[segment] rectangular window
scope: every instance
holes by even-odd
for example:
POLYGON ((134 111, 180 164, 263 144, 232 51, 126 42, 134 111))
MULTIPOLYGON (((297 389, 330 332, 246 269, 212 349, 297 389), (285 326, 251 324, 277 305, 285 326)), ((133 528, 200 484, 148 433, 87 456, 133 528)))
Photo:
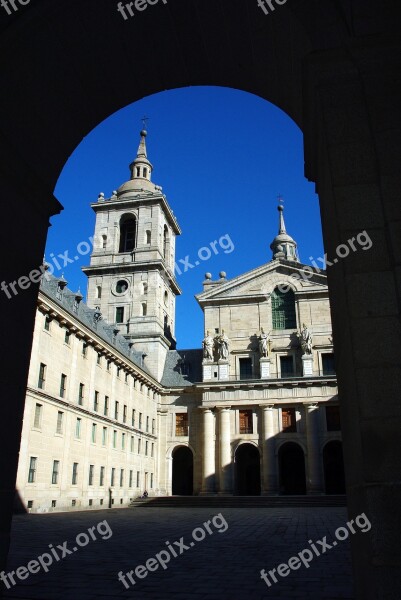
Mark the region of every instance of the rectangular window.
POLYGON ((94 475, 94 465, 90 465, 89 468, 89 472, 88 485, 91 486, 93 485, 94 475))
POLYGON ((120 487, 123 487, 124 483, 124 469, 121 469, 120 472, 120 487))
POLYGON ((73 464, 72 479, 72 485, 76 485, 78 480, 78 463, 74 462, 73 464))
POLYGON ((153 473, 151 473, 150 476, 150 488, 153 489, 153 473))
POLYGON ((133 486, 133 470, 130 470, 129 475, 129 488, 132 488, 133 486))
POLYGON ((122 433, 121 438, 121 442, 122 450, 125 450, 125 444, 126 434, 124 433, 122 433))
POLYGON ((35 406, 34 421, 34 428, 40 429, 39 428, 41 427, 42 417, 42 410, 43 406, 41 404, 37 403, 35 406))
POLYGON ((119 412, 119 402, 117 401, 115 401, 115 405, 114 418, 116 420, 118 420, 119 412))
POLYGON ((92 425, 92 443, 96 443, 97 425, 98 424, 94 423, 92 425))
POLYGON ((146 419, 146 432, 149 432, 149 416, 147 416, 146 419))
POLYGON ((135 418, 136 412, 134 408, 132 411, 132 427, 135 427, 135 418))
POLYGON ((154 455, 154 443, 152 443, 151 446, 151 456, 153 459, 154 455))
POLYGON ((249 434, 253 433, 253 421, 252 417, 253 415, 252 410, 240 410, 239 412, 239 416, 240 434, 249 434))
POLYGON ((40 364, 39 373, 38 384, 38 388, 43 389, 44 389, 45 385, 46 375, 46 365, 42 363, 40 364))
POLYGON ((124 307, 116 307, 116 316, 115 321, 117 324, 121 324, 124 323, 124 307))
POLYGON ((111 471, 111 484, 109 485, 114 486, 115 482, 115 468, 112 468, 111 471))
POLYGON ((141 472, 137 471, 136 480, 136 487, 139 488, 140 486, 140 473, 141 472))
POLYGON ((340 411, 339 406, 326 406, 326 419, 327 431, 341 431, 340 411))
POLYGON ((57 418, 56 433, 58 434, 62 434, 63 432, 63 422, 64 414, 62 411, 58 411, 57 418))
POLYGON ((291 356, 281 356, 280 359, 280 365, 281 377, 283 378, 290 377, 294 376, 294 366, 293 357, 291 356))
POLYGON ((85 357, 87 356, 87 350, 88 346, 87 342, 83 342, 82 347, 82 356, 85 357))
POLYGON ((103 427, 102 432, 102 445, 105 446, 106 446, 107 440, 107 427, 103 427))
POLYGON ((117 430, 113 430, 113 448, 116 448, 117 444, 117 430))
POLYGON ((138 454, 140 454, 141 450, 141 439, 138 438, 138 454))
POLYGON ((188 413, 176 413, 175 418, 176 422, 175 433, 176 436, 188 436, 188 413))
POLYGON ((105 466, 101 466, 100 469, 100 477, 99 484, 100 486, 104 486, 105 466))
POLYGON ((145 456, 148 456, 148 441, 146 441, 145 444, 145 456))
POLYGON ((61 374, 60 387, 60 397, 63 398, 65 397, 66 387, 67 376, 65 374, 61 374))
POLYGON ((100 392, 96 391, 94 393, 94 412, 98 412, 99 404, 99 393, 100 392))
POLYGON ((78 403, 78 405, 83 405, 84 397, 84 387, 85 387, 83 383, 80 383, 79 386, 78 403))
POLYGON ((127 421, 127 405, 124 405, 123 410, 123 423, 126 423, 127 421))
POLYGON ((135 440, 134 436, 131 436, 130 448, 130 452, 134 452, 134 438, 135 440))
POLYGON ((155 434, 155 419, 152 419, 152 434, 155 434))
POLYGON ((45 316, 44 324, 44 328, 46 331, 50 331, 50 319, 48 315, 45 316))
POLYGON ((323 353, 322 356, 322 367, 323 375, 335 375, 334 353, 323 353))
POLYGON ((288 433, 297 432, 296 421, 296 413, 294 407, 289 409, 282 409, 282 431, 288 433))
POLYGON ((82 420, 81 418, 77 418, 76 423, 75 437, 78 439, 80 439, 81 435, 81 424, 82 420))
POLYGON ((107 396, 105 396, 104 405, 104 416, 108 416, 109 408, 109 397, 107 396))
POLYGON ((142 413, 139 413, 139 421, 138 428, 141 429, 142 429, 142 413))
POLYGON ((65 338, 64 340, 67 345, 71 344, 70 343, 70 338, 71 334, 69 330, 66 330, 65 333, 65 338))
POLYGON ((240 374, 240 378, 241 380, 252 379, 253 375, 252 360, 251 358, 240 358, 239 361, 240 374))
POLYGON ((36 479, 37 459, 37 457, 32 457, 31 456, 30 461, 28 476, 28 483, 34 483, 36 479))

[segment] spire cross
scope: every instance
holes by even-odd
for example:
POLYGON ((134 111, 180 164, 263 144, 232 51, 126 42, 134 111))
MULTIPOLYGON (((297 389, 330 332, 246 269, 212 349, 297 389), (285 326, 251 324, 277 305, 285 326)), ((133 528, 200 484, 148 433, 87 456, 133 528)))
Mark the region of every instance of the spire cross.
POLYGON ((141 122, 142 120, 143 127, 146 131, 147 128, 147 122, 149 119, 150 118, 145 115, 146 116, 142 117, 141 122))

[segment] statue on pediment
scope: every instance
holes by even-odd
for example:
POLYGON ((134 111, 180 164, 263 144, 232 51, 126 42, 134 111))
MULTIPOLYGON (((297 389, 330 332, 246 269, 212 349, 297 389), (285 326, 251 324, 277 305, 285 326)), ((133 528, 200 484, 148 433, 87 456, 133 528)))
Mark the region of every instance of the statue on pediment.
POLYGON ((203 341, 202 340, 203 353, 203 357, 204 359, 213 361, 214 357, 213 353, 214 351, 214 340, 212 336, 211 337, 210 332, 211 331, 207 330, 206 335, 203 341))
POLYGON ((224 329, 223 329, 221 334, 217 335, 215 338, 215 343, 217 350, 218 354, 218 358, 221 360, 227 360, 229 356, 229 339, 225 333, 224 329))

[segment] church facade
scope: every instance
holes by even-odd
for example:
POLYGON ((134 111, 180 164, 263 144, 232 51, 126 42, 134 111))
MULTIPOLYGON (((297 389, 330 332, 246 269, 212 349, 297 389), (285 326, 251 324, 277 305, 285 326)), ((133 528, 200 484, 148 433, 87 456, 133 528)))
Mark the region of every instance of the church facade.
POLYGON ((146 489, 150 495, 257 495, 345 493, 339 412, 331 330, 330 309, 325 273, 299 262, 296 242, 285 230, 283 207, 279 205, 279 230, 271 245, 272 259, 264 265, 229 280, 223 271, 216 281, 207 273, 197 300, 204 315, 204 339, 197 349, 177 350, 175 335, 175 299, 181 292, 174 275, 175 239, 182 232, 161 188, 152 182, 153 167, 147 156, 146 131, 142 131, 137 156, 130 166, 130 179, 106 199, 102 193, 92 207, 96 216, 94 246, 89 265, 83 269, 88 279, 87 304, 80 292, 69 291, 67 280, 44 273, 40 287, 27 390, 17 483, 20 500, 29 511, 40 512, 126 505, 146 489))

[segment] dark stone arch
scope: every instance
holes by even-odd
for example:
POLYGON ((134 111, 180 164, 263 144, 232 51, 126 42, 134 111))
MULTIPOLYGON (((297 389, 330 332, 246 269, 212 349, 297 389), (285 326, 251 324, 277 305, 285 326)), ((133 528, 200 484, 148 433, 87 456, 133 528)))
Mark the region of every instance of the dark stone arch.
POLYGON ((301 495, 306 494, 306 483, 305 460, 304 452, 300 445, 294 442, 286 442, 280 446, 278 454, 279 464, 279 485, 280 493, 287 495, 301 495))
POLYGON ((261 494, 261 476, 260 471, 261 465, 259 449, 255 445, 248 443, 243 443, 238 446, 235 453, 235 465, 236 487, 236 492, 238 495, 253 496, 257 496, 261 494))
POLYGON ((178 495, 189 496, 193 495, 193 454, 191 449, 185 446, 180 446, 173 449, 172 458, 173 463, 172 468, 172 495, 178 495))

